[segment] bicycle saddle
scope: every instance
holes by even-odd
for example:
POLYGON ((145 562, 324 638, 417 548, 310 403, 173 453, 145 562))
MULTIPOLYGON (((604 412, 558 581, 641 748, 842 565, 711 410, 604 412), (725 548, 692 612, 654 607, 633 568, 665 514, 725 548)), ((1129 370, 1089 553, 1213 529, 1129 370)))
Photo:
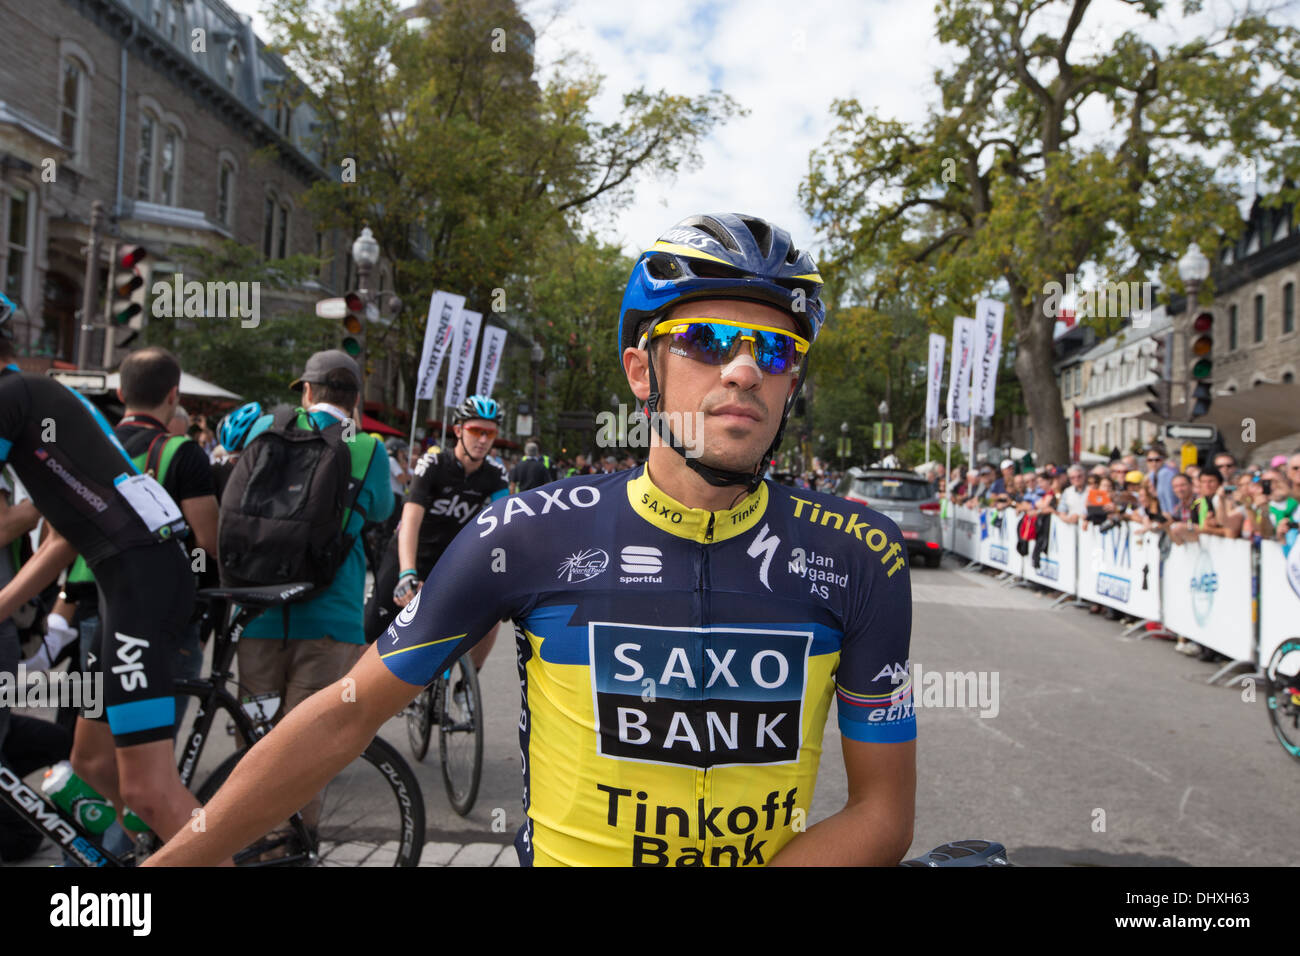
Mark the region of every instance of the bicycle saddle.
POLYGON ((923 857, 904 861, 899 866, 928 867, 949 866, 972 867, 1007 866, 1013 865, 1007 860, 1005 847, 1000 843, 982 840, 966 840, 942 844, 923 857))
POLYGON ((279 585, 232 588, 221 587, 200 589, 197 593, 198 599, 221 599, 228 600, 243 606, 262 607, 271 607, 301 600, 313 591, 313 586, 307 582, 279 585))

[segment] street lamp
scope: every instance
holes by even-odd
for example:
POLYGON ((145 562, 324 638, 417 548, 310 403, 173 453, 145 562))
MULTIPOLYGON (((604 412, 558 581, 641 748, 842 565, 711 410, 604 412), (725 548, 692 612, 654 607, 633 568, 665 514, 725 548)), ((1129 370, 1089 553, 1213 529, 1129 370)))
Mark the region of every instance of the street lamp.
POLYGON ((368 290, 367 285, 370 272, 379 260, 379 245, 368 226, 364 226, 360 235, 354 241, 352 247, 352 257, 357 266, 359 290, 363 297, 368 299, 368 290))
POLYGON ((1177 271, 1187 290, 1186 317, 1183 322, 1180 337, 1182 344, 1182 352, 1179 361, 1183 371, 1182 380, 1184 388, 1183 394, 1185 408, 1184 413, 1189 421, 1192 407, 1188 360, 1188 330, 1195 307, 1200 286, 1210 274, 1210 263, 1196 242, 1192 242, 1177 264, 1177 271))
POLYGON ((841 468, 842 473, 845 467, 845 458, 847 449, 848 441, 849 423, 846 421, 841 424, 840 428, 842 435, 842 439, 840 448, 841 468))

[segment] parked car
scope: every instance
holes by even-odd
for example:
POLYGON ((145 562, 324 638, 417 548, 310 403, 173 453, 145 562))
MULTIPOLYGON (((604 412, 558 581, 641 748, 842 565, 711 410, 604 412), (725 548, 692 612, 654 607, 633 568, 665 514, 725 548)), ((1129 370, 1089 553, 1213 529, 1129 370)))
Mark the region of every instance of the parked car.
POLYGON ((852 467, 844 476, 837 493, 846 499, 864 504, 894 521, 903 535, 910 559, 921 554, 929 568, 939 567, 942 555, 941 530, 939 521, 940 501, 933 487, 925 478, 911 471, 895 469, 867 469, 852 467))

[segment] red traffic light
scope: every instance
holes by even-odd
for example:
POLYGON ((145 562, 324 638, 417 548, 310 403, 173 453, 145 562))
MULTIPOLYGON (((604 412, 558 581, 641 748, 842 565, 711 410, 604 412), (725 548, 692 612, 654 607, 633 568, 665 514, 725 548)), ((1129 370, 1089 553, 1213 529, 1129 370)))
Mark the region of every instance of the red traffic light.
POLYGON ((142 246, 137 245, 124 248, 119 258, 119 263, 122 269, 132 269, 147 256, 147 250, 142 246))
POLYGON ((1202 312, 1196 318, 1193 323, 1193 330, 1200 333, 1208 332, 1212 328, 1214 319, 1213 314, 1209 312, 1202 312))
POLYGON ((364 311, 364 303, 360 295, 355 292, 347 292, 343 298, 347 309, 351 312, 360 312, 364 311))

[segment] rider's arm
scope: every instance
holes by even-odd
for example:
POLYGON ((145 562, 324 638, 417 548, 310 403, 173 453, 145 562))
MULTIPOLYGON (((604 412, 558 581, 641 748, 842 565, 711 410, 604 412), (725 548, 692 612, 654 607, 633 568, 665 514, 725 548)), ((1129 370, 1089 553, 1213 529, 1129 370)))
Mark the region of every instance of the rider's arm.
POLYGON ((403 506, 402 514, 398 534, 399 573, 403 570, 415 568, 419 534, 425 511, 424 505, 407 501, 403 506))
POLYGON ((916 740, 899 743, 865 743, 841 737, 848 784, 848 800, 844 809, 813 826, 790 842, 772 861, 772 865, 792 866, 799 865, 895 865, 902 860, 913 840, 916 776, 916 740))
POLYGON ((61 571, 77 557, 77 550, 50 526, 47 521, 48 534, 31 560, 25 563, 16 575, 0 592, 0 621, 8 618, 29 599, 55 580, 61 571))
POLYGON ((326 687, 295 708, 239 762, 228 780, 204 808, 201 827, 197 821, 184 827, 144 865, 213 866, 266 833, 304 805, 365 749, 380 727, 423 689, 396 678, 381 661, 373 644, 346 677, 356 682, 345 689, 343 680, 326 687))
POLYGON ((4 501, 4 496, 0 496, 0 547, 8 545, 11 541, 35 527, 40 518, 39 513, 32 502, 28 500, 16 505, 9 505, 4 501))
POLYGON ((183 499, 178 503, 183 516, 194 534, 194 545, 202 550, 210 557, 217 558, 218 504, 215 495, 209 494, 183 499))

